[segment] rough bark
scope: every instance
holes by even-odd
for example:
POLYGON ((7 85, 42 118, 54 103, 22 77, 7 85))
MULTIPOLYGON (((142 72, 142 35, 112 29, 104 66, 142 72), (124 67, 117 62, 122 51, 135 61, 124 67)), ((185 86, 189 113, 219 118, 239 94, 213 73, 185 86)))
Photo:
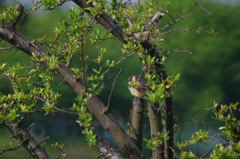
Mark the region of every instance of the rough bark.
MULTIPOLYGON (((117 122, 112 115, 113 114, 108 113, 108 112, 104 114, 101 112, 107 107, 97 98, 99 97, 96 96, 92 97, 88 105, 87 106, 90 112, 96 117, 103 127, 112 137, 119 149, 127 156, 132 156, 136 158, 142 158, 142 154, 141 152, 134 143, 117 122)), ((29 40, 13 30, 9 28, 0 28, 0 37, 13 45, 15 45, 22 44, 17 48, 23 51, 32 57, 32 53, 36 53, 38 57, 39 56, 49 56, 46 51, 39 46, 33 43, 29 40)), ((60 66, 55 70, 52 71, 73 90, 77 95, 81 95, 84 91, 84 85, 82 81, 78 80, 74 77, 74 73, 66 66, 60 62, 56 65, 60 66)), ((47 67, 48 67, 47 61, 42 61, 42 64, 47 67)))
MULTIPOLYGON (((103 114, 102 111, 106 108, 104 104, 96 97, 92 97, 90 102, 87 106, 90 111, 99 121, 103 127, 113 138, 115 142, 121 151, 129 158, 144 158, 141 152, 137 147, 127 135, 121 127, 116 121, 111 114, 107 112, 107 113, 103 114)), ((22 36, 13 30, 5 27, 0 27, 0 37, 13 45, 19 45, 18 48, 26 53, 32 57, 32 53, 37 53, 37 56, 41 55, 44 56, 49 56, 46 51, 37 45, 33 43, 28 39, 22 36)), ((84 91, 84 85, 82 81, 78 81, 73 76, 73 72, 67 67, 63 64, 59 62, 58 65, 58 69, 53 71, 56 75, 70 87, 76 94, 81 95, 84 91)), ((165 144, 165 157, 170 158, 173 154, 170 148, 173 146, 173 125, 172 102, 172 98, 168 98, 170 99, 166 99, 165 117, 166 125, 166 129, 169 133, 170 140, 167 140, 165 144)), ((128 43, 124 39, 123 32, 106 13, 102 13, 102 14, 95 17, 97 21, 116 36, 120 40, 124 43, 128 43)), ((83 8, 89 7, 85 0, 73 0, 76 4, 83 8)), ((154 50, 150 44, 145 41, 141 43, 145 50, 154 50)), ((161 69, 163 65, 155 67, 159 70, 159 74, 164 74, 164 77, 166 77, 166 71, 161 69)), ((47 61, 43 61, 42 64, 47 67, 47 61)), ((153 51, 149 51, 149 55, 154 56, 153 51)))
POLYGON ((166 98, 165 101, 164 113, 165 123, 165 133, 166 133, 170 132, 169 133, 168 135, 169 139, 165 140, 165 158, 168 159, 172 159, 173 157, 173 153, 172 148, 173 150, 174 133, 173 128, 174 124, 173 115, 173 106, 172 95, 169 96, 171 97, 166 98))
POLYGON ((33 158, 38 159, 50 159, 50 158, 46 152, 46 151, 42 149, 40 145, 35 141, 33 137, 31 137, 29 133, 25 130, 18 124, 7 124, 6 126, 12 134, 13 137, 17 139, 20 143, 24 141, 23 146, 30 154, 33 158))
POLYGON ((142 99, 138 99, 134 98, 133 101, 133 107, 131 113, 131 119, 130 132, 130 136, 133 140, 140 150, 142 150, 142 144, 143 128, 143 120, 144 104, 144 100, 142 99))
MULTIPOLYGON (((149 101, 148 102, 148 108, 149 116, 150 126, 151 134, 151 138, 153 141, 155 137, 158 132, 162 132, 162 123, 161 112, 159 110, 159 104, 157 103, 153 103, 149 101)), ((152 148, 152 155, 153 159, 164 159, 164 144, 152 148)))
MULTIPOLYGON (((172 97, 168 97, 165 101, 165 107, 164 112, 165 116, 165 128, 166 132, 169 132, 169 140, 165 140, 165 157, 169 158, 173 158, 173 153, 171 149, 172 147, 173 149, 173 134, 174 136, 173 129, 173 115, 172 111, 173 107, 172 102, 172 97)), ((117 27, 113 20, 105 13, 101 13, 103 14, 97 16, 96 18, 99 23, 108 30, 112 32, 116 37, 124 43, 128 43, 124 40, 123 30, 122 32, 121 28, 117 27)), ((155 50, 149 42, 144 39, 142 40, 141 38, 140 42, 144 48, 144 49, 148 51, 148 54, 153 57, 154 55, 158 58, 156 54, 155 50)), ((155 66, 158 71, 158 75, 164 77, 161 79, 165 80, 167 78, 167 74, 165 70, 163 70, 164 66, 158 64, 155 66)), ((73 0, 76 4, 83 8, 92 7, 88 4, 86 4, 86 0, 73 0)), ((164 14, 158 13, 148 22, 154 23, 157 22, 161 19, 164 14)), ((168 90, 165 91, 168 92, 168 90)))
MULTIPOLYGON (((114 21, 104 12, 101 14, 99 14, 95 17, 98 23, 99 23, 108 30, 114 35, 121 41, 125 44, 127 44, 127 41, 124 40, 123 32, 120 27, 118 27, 114 21)), ((85 3, 88 1, 86 0, 73 0, 74 4, 75 3, 82 8, 86 8, 91 7, 90 2, 89 4, 85 3)), ((85 11, 90 13, 90 11, 86 10, 85 11)))

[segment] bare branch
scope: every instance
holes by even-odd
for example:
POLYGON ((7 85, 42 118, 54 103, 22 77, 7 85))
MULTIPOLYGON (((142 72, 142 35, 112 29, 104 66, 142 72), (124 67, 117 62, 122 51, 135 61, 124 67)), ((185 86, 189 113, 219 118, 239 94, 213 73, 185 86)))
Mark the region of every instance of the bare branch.
POLYGON ((20 122, 19 120, 18 124, 22 123, 23 120, 27 118, 27 117, 32 115, 33 114, 37 112, 41 112, 43 110, 41 109, 38 109, 34 110, 30 111, 32 112, 27 113, 22 116, 20 122))
POLYGON ((84 92, 87 92, 86 80, 85 75, 85 67, 83 53, 83 48, 82 37, 80 37, 80 40, 81 44, 80 42, 81 47, 81 51, 80 55, 82 63, 83 73, 84 89, 84 92))
POLYGON ((49 135, 48 137, 46 137, 40 140, 37 145, 38 145, 42 142, 48 140, 46 139, 50 139, 49 135))
POLYGON ((24 143, 27 139, 26 139, 22 141, 19 145, 14 148, 9 148, 5 149, 0 152, 0 155, 7 151, 11 151, 16 150, 21 147, 22 147, 24 143))
POLYGON ((14 83, 12 79, 7 73, 3 73, 4 75, 5 76, 10 80, 14 93, 16 93, 15 86, 14 88, 14 83))
MULTIPOLYGON (((77 113, 69 111, 63 110, 65 109, 60 109, 55 106, 52 106, 54 109, 60 112, 72 114, 77 114, 77 113)), ((50 106, 52 105, 44 99, 43 98, 37 97, 39 99, 50 106)))
POLYGON ((173 50, 166 49, 168 50, 158 49, 159 52, 168 52, 166 53, 175 52, 185 52, 191 54, 192 54, 192 52, 188 50, 183 50, 179 49, 173 50))
POLYGON ((31 131, 29 130, 36 124, 34 123, 32 124, 31 124, 27 130, 27 131, 31 131))
POLYGON ((0 50, 6 50, 10 49, 15 48, 21 45, 22 44, 20 44, 10 47, 0 47, 0 50))
MULTIPOLYGON (((106 107, 98 98, 97 96, 93 96, 90 101, 87 105, 87 107, 92 114, 97 118, 103 127, 113 138, 115 142, 121 151, 126 155, 127 155, 138 158, 145 158, 142 154, 142 153, 118 123, 111 113, 107 112, 106 114, 101 114, 102 110, 106 107), (120 139, 119 136, 123 136, 120 139)), ((59 78, 63 81, 78 95, 82 95, 84 91, 84 84, 81 80, 74 77, 75 75, 68 67, 60 62, 57 63, 58 67, 56 70, 50 70, 59 78)), ((24 37, 18 33, 8 28, 1 28, 0 26, 0 38, 2 38, 13 45, 17 45, 21 43, 28 42, 29 42, 29 39, 24 37)), ((32 56, 32 52, 36 53, 37 58, 38 57, 43 56, 50 56, 45 50, 36 44, 32 42, 31 41, 28 45, 20 46, 19 45, 19 49, 31 56, 32 56)), ((48 62, 44 60, 45 61, 41 61, 41 64, 46 67, 49 67, 48 62)))
MULTIPOLYGON (((103 71, 103 75, 110 71, 111 69, 120 63, 125 60, 129 57, 137 53, 135 52, 132 53, 126 56, 117 62, 111 67, 109 67, 104 73, 103 71)), ((101 79, 99 78, 97 82, 101 79)))
POLYGON ((111 92, 109 96, 107 107, 108 109, 109 107, 111 96, 113 92, 114 87, 118 78, 120 74, 123 69, 121 68, 119 72, 116 77, 112 87, 111 92))
POLYGON ((33 158, 40 158, 49 159, 51 158, 47 155, 46 151, 44 151, 29 133, 17 124, 10 124, 6 125, 5 123, 5 125, 9 130, 12 134, 12 136, 18 140, 20 141, 18 142, 22 143, 21 145, 30 153, 33 158))
POLYGON ((185 15, 180 18, 179 18, 176 20, 172 22, 170 22, 159 30, 161 31, 165 29, 171 25, 178 22, 183 19, 190 16, 195 12, 198 7, 199 9, 199 6, 201 2, 200 2, 197 4, 194 3, 196 6, 191 12, 186 15, 185 15))
POLYGON ((108 80, 104 80, 106 81, 101 85, 99 89, 102 90, 106 83, 113 75, 111 75, 111 76, 106 79, 108 80))

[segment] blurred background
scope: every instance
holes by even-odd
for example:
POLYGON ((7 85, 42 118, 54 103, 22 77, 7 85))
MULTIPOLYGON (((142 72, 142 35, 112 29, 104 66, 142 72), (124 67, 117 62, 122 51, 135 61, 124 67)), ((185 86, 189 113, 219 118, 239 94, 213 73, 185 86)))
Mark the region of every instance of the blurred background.
MULTIPOLYGON (((240 15, 240 2, 236 0, 206 0, 201 3, 211 14, 199 9, 191 16, 168 28, 168 29, 179 28, 186 28, 191 27, 192 29, 201 27, 205 30, 209 30, 214 29, 219 35, 211 37, 193 32, 186 32, 176 31, 162 37, 164 41, 159 49, 185 49, 190 51, 194 54, 178 53, 165 54, 167 58, 165 66, 168 75, 180 73, 180 81, 176 82, 176 86, 173 90, 174 112, 174 116, 178 116, 180 120, 193 119, 202 119, 214 132, 218 132, 218 127, 224 125, 212 119, 213 114, 211 110, 205 110, 212 106, 214 101, 220 104, 227 104, 239 102, 240 86, 240 23, 239 19, 240 15)), ((88 147, 84 137, 81 133, 81 129, 75 121, 78 117, 61 113, 50 114, 44 117, 44 113, 39 113, 29 118, 24 123, 24 127, 28 128, 33 122, 35 125, 31 131, 31 135, 38 141, 45 137, 50 136, 50 138, 47 142, 46 150, 53 159, 62 154, 50 145, 57 142, 63 144, 68 153, 68 158, 79 158, 90 159, 98 156, 97 146, 88 147)), ((112 79, 107 82, 100 95, 100 99, 106 104, 109 96, 113 81, 121 68, 124 68, 116 83, 112 96, 110 104, 110 110, 121 123, 125 130, 129 130, 129 111, 132 106, 132 97, 127 88, 127 78, 132 75, 139 75, 141 72, 141 64, 136 55, 132 56, 123 62, 106 74, 105 79, 112 75, 112 79)), ((66 11, 74 3, 68 2, 52 11, 44 11, 41 9, 29 15, 24 23, 22 31, 22 35, 28 38, 33 39, 44 37, 48 38, 51 36, 53 29, 61 20, 69 21, 66 11)), ((122 43, 116 39, 105 40, 102 44, 93 46, 89 44, 85 45, 84 51, 92 59, 96 59, 99 52, 96 46, 105 47, 107 50, 104 60, 116 61, 120 60, 124 56, 121 52, 122 43)), ((75 101, 76 95, 65 85, 58 86, 62 82, 56 78, 53 88, 54 91, 59 92, 61 96, 56 106, 60 108, 68 109, 75 101)), ((30 64, 30 57, 24 53, 20 51, 13 55, 14 50, 0 50, 0 64, 8 62, 9 66, 17 63, 24 64, 30 64)), ((201 129, 207 131, 209 130, 198 121, 186 122, 184 126, 179 126, 180 131, 175 134, 175 141, 184 141, 190 139, 192 134, 201 129)), ((169 8, 169 12, 176 18, 175 14, 179 11, 179 16, 183 15, 182 11, 186 8, 186 13, 191 12, 194 7, 191 3, 200 1, 188 0, 182 1, 170 1, 169 8)), ((198 144, 187 148, 187 150, 194 152, 199 156, 210 150, 216 144, 210 139, 207 146, 202 146, 198 144)), ((7 145, 11 142, 16 146, 18 141, 9 138, 11 134, 8 131, 3 125, 0 125, 0 143, 7 145)), ((22 148, 18 150, 4 153, 0 158, 12 158, 18 156, 18 158, 23 158, 28 155, 27 151, 22 148)), ((102 128, 94 118, 93 123, 96 133, 114 145, 113 141, 110 137, 102 128)), ((1 94, 5 94, 12 93, 10 82, 0 79, 0 90, 1 94)), ((150 139, 148 118, 146 117, 144 121, 145 128, 144 133, 144 138, 150 139)), ((8 5, 16 5, 14 1, 0 0, 0 7, 1 10, 8 5)), ((70 67, 81 67, 80 57, 75 56, 70 67)), ((31 1, 25 0, 18 1, 25 6, 25 13, 31 8, 31 1)), ((165 15, 160 22, 160 26, 164 26, 171 19, 165 15)), ((5 47, 12 46, 4 41, 0 41, 0 47, 5 47)), ((152 151, 144 149, 144 153, 150 156, 152 151)), ((167 1, 162 0, 163 7, 167 1)), ((0 152, 5 148, 0 146, 0 152)), ((89 74, 93 72, 89 68, 89 74)))

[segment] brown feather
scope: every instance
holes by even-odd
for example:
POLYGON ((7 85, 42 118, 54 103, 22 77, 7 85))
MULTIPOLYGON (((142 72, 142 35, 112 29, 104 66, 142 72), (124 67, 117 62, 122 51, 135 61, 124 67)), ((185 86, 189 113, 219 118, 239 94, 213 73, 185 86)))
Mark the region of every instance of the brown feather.
POLYGON ((130 76, 128 79, 128 83, 131 84, 133 84, 134 82, 134 77, 135 79, 135 83, 140 82, 139 83, 136 88, 132 87, 129 85, 128 88, 133 96, 139 98, 144 98, 145 95, 146 97, 146 93, 145 93, 147 89, 146 90, 145 82, 139 79, 140 80, 136 80, 139 78, 136 76, 130 76))

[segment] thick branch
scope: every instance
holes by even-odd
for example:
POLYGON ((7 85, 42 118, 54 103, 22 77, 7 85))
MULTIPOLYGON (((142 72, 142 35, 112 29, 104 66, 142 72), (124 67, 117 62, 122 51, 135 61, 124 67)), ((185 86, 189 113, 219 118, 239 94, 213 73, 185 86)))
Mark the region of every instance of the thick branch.
MULTIPOLYGON (((165 133, 168 133, 168 140, 165 140, 164 147, 165 145, 164 156, 165 154, 165 159, 172 159, 173 157, 173 153, 171 148, 173 148, 173 134, 174 136, 173 126, 174 122, 173 121, 173 104, 171 92, 168 92, 171 90, 166 88, 165 93, 171 95, 165 99, 164 109, 165 129, 165 133)), ((151 126, 151 118, 153 118, 154 116, 153 122, 156 122, 157 118, 159 121, 161 118, 161 117, 156 108, 159 108, 159 104, 155 103, 148 102, 149 113, 150 123, 151 126), (152 108, 152 112, 150 114, 150 112, 152 108)), ((156 63, 154 66, 154 70, 155 70, 158 77, 160 77, 160 82, 166 82, 167 76, 166 70, 164 69, 164 65, 160 63, 156 63)), ((161 61, 161 59, 155 48, 152 48, 152 44, 147 41, 143 41, 142 44, 147 53, 152 57, 156 57, 154 58, 159 60, 157 61, 161 61)), ((157 132, 155 131, 161 132, 162 130, 160 126, 158 128, 160 129, 156 130, 156 127, 154 131, 156 134, 157 132)), ((146 73, 147 73, 147 71, 143 71, 146 73)), ((152 131, 151 134, 154 134, 152 131)), ((164 84, 167 85, 167 83, 164 84)), ((159 152, 158 155, 160 155, 159 152)))
MULTIPOLYGON (((173 99, 169 88, 167 89, 165 89, 165 94, 169 94, 170 96, 165 99, 164 110, 165 128, 165 133, 168 133, 168 139, 166 139, 164 145, 165 149, 164 152, 165 150, 164 156, 165 154, 165 159, 172 159, 173 157, 173 150, 172 152, 173 146, 173 142, 174 132, 173 128, 174 124, 173 115, 173 99)), ((156 64, 155 67, 156 71, 157 71, 159 76, 161 77, 162 81, 159 82, 165 82, 165 85, 167 85, 166 81, 165 81, 167 78, 167 74, 164 68, 164 65, 160 64, 156 64)), ((159 58, 158 55, 159 54, 154 53, 153 56, 156 56, 154 57, 159 58)))
MULTIPOLYGON (((156 135, 158 132, 162 132, 162 123, 161 112, 159 110, 159 104, 157 103, 153 103, 149 101, 148 102, 148 109, 150 125, 151 137, 151 138, 153 141, 156 136, 156 135)), ((158 147, 153 147, 152 150, 152 155, 153 159, 164 159, 164 144, 160 145, 156 146, 158 147)))
POLYGON ((35 141, 33 137, 31 137, 29 133, 25 130, 18 125, 20 124, 8 124, 6 126, 12 134, 12 136, 18 140, 18 141, 23 142, 23 147, 30 153, 33 158, 40 159, 50 159, 50 158, 47 154, 41 147, 38 142, 35 141))
MULTIPOLYGON (((98 23, 99 23, 114 35, 121 41, 125 44, 128 42, 126 41, 125 41, 123 37, 124 37, 123 32, 120 27, 118 27, 114 21, 104 12, 100 14, 99 14, 95 17, 98 23)), ((82 8, 86 8, 91 7, 90 5, 86 3, 88 1, 86 0, 74 0, 72 1, 76 3, 76 4, 82 8)), ((89 10, 85 10, 85 11, 90 13, 90 11, 89 10)))
MULTIPOLYGON (((170 159, 173 158, 173 154, 171 149, 173 146, 173 115, 172 111, 173 107, 172 102, 172 97, 168 97, 166 100, 165 105, 166 108, 164 109, 165 113, 163 114, 165 114, 166 132, 169 132, 169 137, 170 139, 166 141, 165 146, 165 157, 170 158, 170 159)), ((101 15, 96 16, 96 20, 103 26, 108 30, 112 30, 112 33, 120 40, 124 43, 126 44, 127 43, 124 39, 123 31, 122 31, 106 13, 102 13, 101 15)), ((140 42, 143 47, 148 53, 151 57, 155 56, 158 58, 159 58, 157 53, 156 55, 156 51, 149 42, 145 40, 141 40, 140 42)), ((155 66, 158 73, 158 75, 164 77, 161 79, 166 80, 167 76, 166 71, 162 69, 164 66, 160 64, 158 64, 155 66)), ((76 4, 83 8, 86 8, 91 6, 87 4, 86 5, 86 0, 73 0, 76 4)), ((160 18, 164 15, 162 15, 158 18, 160 18)), ((159 61, 161 61, 160 58, 159 61)), ((161 131, 160 128, 159 131, 161 131)))
POLYGON ((173 146, 173 134, 174 136, 173 126, 174 122, 173 117, 173 106, 172 95, 169 96, 171 97, 166 98, 165 101, 164 113, 165 123, 165 133, 168 133, 169 140, 168 138, 165 142, 165 158, 170 159, 174 158, 173 157, 173 150, 172 152, 173 146))
POLYGON ((142 99, 138 99, 134 98, 133 101, 133 107, 131 113, 131 118, 130 116, 131 121, 130 130, 130 136, 133 140, 140 150, 142 150, 142 144, 143 128, 143 120, 144 104, 144 100, 142 99))
MULTIPOLYGON (((112 137, 115 142, 119 148, 126 156, 131 157, 129 156, 136 158, 143 158, 142 154, 135 144, 134 143, 117 122, 112 115, 113 114, 107 113, 103 114, 101 113, 104 108, 106 108, 106 106, 99 100, 97 96, 93 96, 95 97, 92 97, 88 105, 87 106, 89 110, 99 121, 103 127, 112 137)), ((49 56, 46 51, 39 46, 29 41, 29 40, 13 30, 12 29, 0 27, 0 38, 1 38, 10 43, 14 45, 22 44, 17 48, 23 51, 32 57, 32 53, 36 53, 37 57, 42 56, 49 56)), ((83 94, 84 90, 84 85, 82 81, 78 80, 74 77, 74 73, 66 66, 58 61, 58 68, 52 71, 63 81, 78 95, 79 95, 83 94)), ((47 61, 43 61, 40 63, 46 67, 48 67, 47 61)))

